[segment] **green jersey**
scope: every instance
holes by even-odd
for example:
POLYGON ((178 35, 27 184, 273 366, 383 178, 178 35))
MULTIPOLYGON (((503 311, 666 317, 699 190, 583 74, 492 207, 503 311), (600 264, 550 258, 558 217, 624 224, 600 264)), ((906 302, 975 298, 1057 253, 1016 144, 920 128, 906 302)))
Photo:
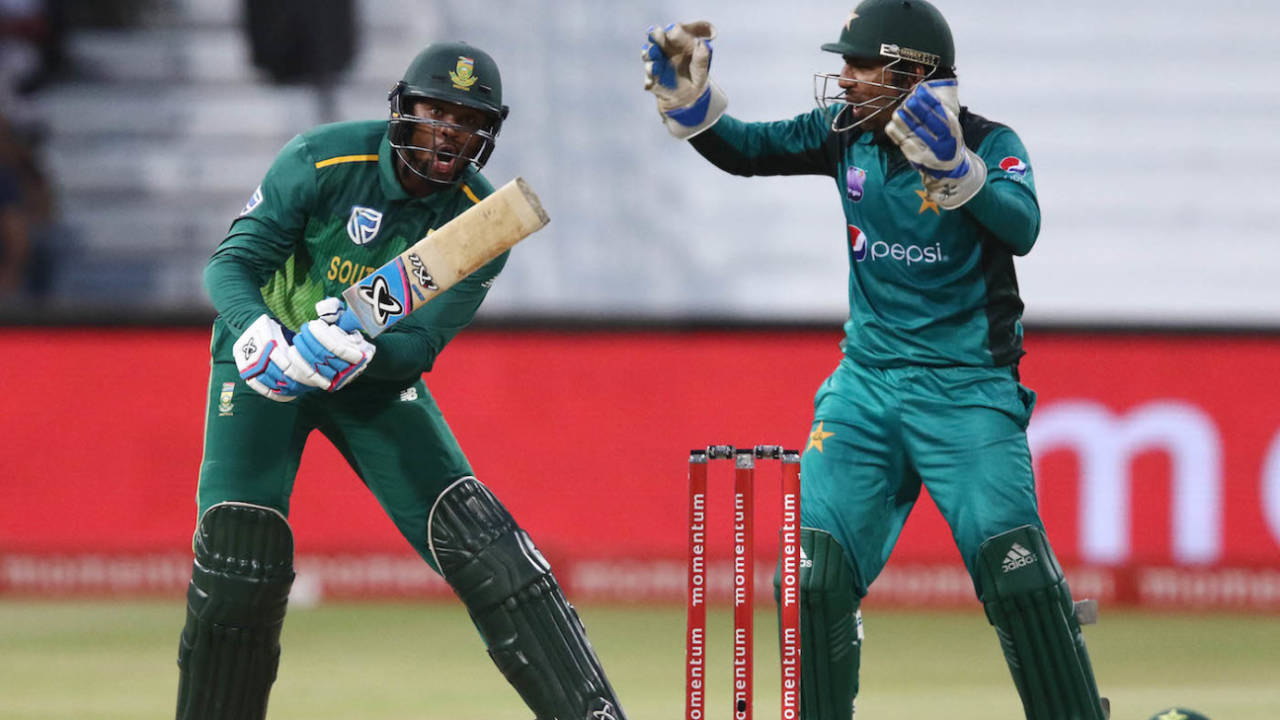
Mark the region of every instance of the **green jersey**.
POLYGON ((843 352, 862 366, 1003 366, 1016 363, 1022 352, 1022 308, 1012 258, 1029 252, 1039 231, 1039 211, 1026 150, 1013 130, 963 110, 960 117, 965 143, 987 162, 988 184, 961 208, 946 211, 927 199, 919 174, 890 140, 871 132, 832 132, 830 117, 819 108, 789 120, 749 124, 727 115, 690 141, 701 154, 726 171, 742 175, 818 174, 833 177, 840 194, 846 225, 841 234, 850 262, 848 289, 850 309, 843 352))
MULTIPOLYGON (((228 352, 232 342, 258 316, 267 312, 293 331, 315 316, 315 302, 340 293, 399 254, 409 246, 494 191, 492 185, 473 169, 456 185, 418 199, 407 194, 396 177, 385 120, 326 124, 295 137, 283 148, 205 268, 205 285, 220 316, 215 322, 213 344, 215 354, 228 352)), ((358 383, 384 381, 407 385, 428 369, 447 342, 470 322, 507 257, 504 253, 374 340, 378 352, 358 383)))

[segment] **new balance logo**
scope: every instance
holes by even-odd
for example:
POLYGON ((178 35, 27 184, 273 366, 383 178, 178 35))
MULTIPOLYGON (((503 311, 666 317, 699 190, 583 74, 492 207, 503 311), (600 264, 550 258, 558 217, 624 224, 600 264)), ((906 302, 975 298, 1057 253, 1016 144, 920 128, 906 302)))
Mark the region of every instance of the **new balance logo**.
POLYGON ((1018 543, 1015 542, 1006 555, 1002 565, 1003 572, 1007 573, 1029 565, 1038 561, 1037 556, 1018 543))

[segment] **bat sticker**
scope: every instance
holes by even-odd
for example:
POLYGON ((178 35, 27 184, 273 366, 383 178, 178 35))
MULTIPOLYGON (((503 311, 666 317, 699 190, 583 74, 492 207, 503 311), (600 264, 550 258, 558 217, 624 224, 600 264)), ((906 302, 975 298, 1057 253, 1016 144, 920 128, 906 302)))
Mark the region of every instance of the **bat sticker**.
MULTIPOLYGON (((374 274, 367 284, 362 284, 357 288, 358 297, 371 308, 372 318, 379 327, 384 327, 406 313, 407 298, 405 296, 409 284, 401 272, 402 282, 397 293, 387 278, 387 267, 374 274)), ((401 267, 399 263, 395 263, 395 267, 401 267)))
POLYGON ((410 253, 409 258, 412 268, 412 272, 420 285, 430 290, 437 290, 439 289, 423 262, 417 253, 410 253))

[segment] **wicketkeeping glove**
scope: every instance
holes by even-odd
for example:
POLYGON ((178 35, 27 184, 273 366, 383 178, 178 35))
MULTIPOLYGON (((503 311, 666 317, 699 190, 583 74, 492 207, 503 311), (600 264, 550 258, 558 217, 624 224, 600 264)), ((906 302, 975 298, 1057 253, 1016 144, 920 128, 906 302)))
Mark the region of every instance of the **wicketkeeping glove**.
POLYGON ((294 337, 293 345, 308 374, 308 381, 331 392, 335 392, 343 388, 363 372, 374 355, 376 348, 363 337, 359 331, 345 331, 337 324, 345 309, 340 299, 331 297, 320 301, 315 306, 319 319, 306 323, 294 337))
POLYGON ((251 388, 269 399, 281 402, 287 402, 304 393, 315 389, 312 372, 305 368, 303 361, 291 344, 284 328, 275 319, 264 313, 257 318, 239 337, 233 344, 233 355, 240 375, 251 388))
POLYGON ((958 208, 979 192, 985 184, 987 171, 984 160, 965 146, 959 120, 958 84, 954 78, 920 82, 906 97, 885 128, 886 133, 901 149, 907 160, 920 171, 928 197, 946 210, 958 208))
POLYGON ((698 21, 693 23, 671 24, 661 28, 651 27, 641 54, 645 69, 645 89, 655 94, 659 111, 668 130, 679 139, 690 138, 714 124, 724 113, 727 107, 727 97, 709 77, 709 68, 712 56, 711 40, 715 37, 715 29, 710 22, 698 21))

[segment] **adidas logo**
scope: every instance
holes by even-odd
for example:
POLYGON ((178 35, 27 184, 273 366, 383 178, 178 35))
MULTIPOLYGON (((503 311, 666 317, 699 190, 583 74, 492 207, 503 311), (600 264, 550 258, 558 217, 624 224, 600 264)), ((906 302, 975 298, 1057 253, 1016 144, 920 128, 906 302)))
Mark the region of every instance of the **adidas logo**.
POLYGON ((802 546, 800 550, 800 566, 803 568, 809 567, 810 569, 813 565, 813 562, 807 556, 802 546))
POLYGON ((1018 543, 1015 542, 1005 556, 1002 566, 1004 573, 1008 573, 1034 563, 1038 561, 1037 556, 1018 543))

